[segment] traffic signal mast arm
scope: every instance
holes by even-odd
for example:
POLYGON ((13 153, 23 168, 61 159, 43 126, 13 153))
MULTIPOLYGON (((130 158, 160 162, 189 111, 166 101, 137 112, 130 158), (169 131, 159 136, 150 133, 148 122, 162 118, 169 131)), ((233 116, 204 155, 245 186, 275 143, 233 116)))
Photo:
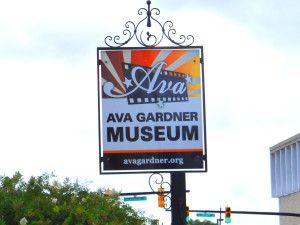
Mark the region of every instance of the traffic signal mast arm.
MULTIPOLYGON (((132 192, 128 193, 117 193, 118 196, 130 196, 145 195, 153 195, 157 194, 156 195, 160 193, 158 192, 132 192)), ((164 191, 165 194, 171 193, 171 191, 164 191)), ((191 190, 186 190, 186 193, 189 193, 190 191, 191 190)))
MULTIPOLYGON (((231 211, 232 214, 247 214, 260 215, 264 215, 281 216, 285 216, 300 217, 300 213, 296 213, 282 212, 267 212, 249 211, 231 211)), ((202 212, 219 213, 225 213, 225 211, 219 210, 188 210, 191 212, 202 212)))

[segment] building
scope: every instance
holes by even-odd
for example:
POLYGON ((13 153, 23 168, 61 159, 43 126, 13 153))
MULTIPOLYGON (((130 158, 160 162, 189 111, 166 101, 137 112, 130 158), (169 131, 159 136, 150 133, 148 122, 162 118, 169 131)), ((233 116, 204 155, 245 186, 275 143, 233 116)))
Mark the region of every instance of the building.
MULTIPOLYGON (((270 148, 271 174, 271 181, 272 197, 279 198, 279 208, 280 212, 285 212, 300 213, 300 133, 288 139, 281 142, 270 148)), ((300 225, 300 217, 292 217, 280 216, 280 225, 300 225)))

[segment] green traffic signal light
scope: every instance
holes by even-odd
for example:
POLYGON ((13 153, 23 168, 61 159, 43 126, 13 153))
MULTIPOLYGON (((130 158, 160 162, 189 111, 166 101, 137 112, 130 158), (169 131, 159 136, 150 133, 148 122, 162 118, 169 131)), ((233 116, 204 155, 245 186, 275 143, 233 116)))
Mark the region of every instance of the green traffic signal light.
POLYGON ((231 218, 225 218, 225 223, 231 223, 231 218))

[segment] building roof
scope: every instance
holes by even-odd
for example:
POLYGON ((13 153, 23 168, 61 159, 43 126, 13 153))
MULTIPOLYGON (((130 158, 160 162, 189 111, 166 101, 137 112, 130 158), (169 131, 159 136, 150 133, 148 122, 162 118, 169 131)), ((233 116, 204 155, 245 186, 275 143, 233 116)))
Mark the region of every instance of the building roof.
POLYGON ((300 141, 300 133, 299 133, 295 135, 283 141, 282 141, 275 145, 271 147, 270 148, 271 153, 279 150, 287 146, 297 142, 298 141, 300 141))

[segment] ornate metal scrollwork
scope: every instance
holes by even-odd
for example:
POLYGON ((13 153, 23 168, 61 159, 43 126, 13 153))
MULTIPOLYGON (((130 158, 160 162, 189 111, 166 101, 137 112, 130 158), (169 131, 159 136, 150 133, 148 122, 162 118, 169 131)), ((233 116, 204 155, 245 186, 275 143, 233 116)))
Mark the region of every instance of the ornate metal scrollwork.
MULTIPOLYGON (((163 176, 159 173, 153 173, 149 178, 149 185, 151 189, 153 192, 157 192, 158 188, 163 188, 167 191, 170 191, 171 187, 171 184, 168 182, 164 181, 163 176)), ((164 193, 164 198, 166 203, 164 206, 165 209, 170 209, 171 207, 171 199, 170 192, 166 193, 164 193)))
POLYGON ((107 36, 104 41, 107 46, 112 47, 121 47, 127 44, 135 37, 138 43, 145 47, 154 47, 158 45, 162 42, 164 37, 165 37, 174 44, 182 47, 191 46, 194 42, 194 37, 191 35, 181 35, 176 38, 175 36, 177 32, 173 27, 173 21, 167 21, 162 24, 156 19, 155 19, 153 15, 157 16, 160 15, 160 10, 157 8, 150 8, 151 1, 149 0, 146 2, 148 6, 147 8, 140 8, 138 11, 138 15, 145 17, 136 24, 130 20, 125 23, 125 30, 123 30, 123 39, 119 35, 113 36, 107 36))

